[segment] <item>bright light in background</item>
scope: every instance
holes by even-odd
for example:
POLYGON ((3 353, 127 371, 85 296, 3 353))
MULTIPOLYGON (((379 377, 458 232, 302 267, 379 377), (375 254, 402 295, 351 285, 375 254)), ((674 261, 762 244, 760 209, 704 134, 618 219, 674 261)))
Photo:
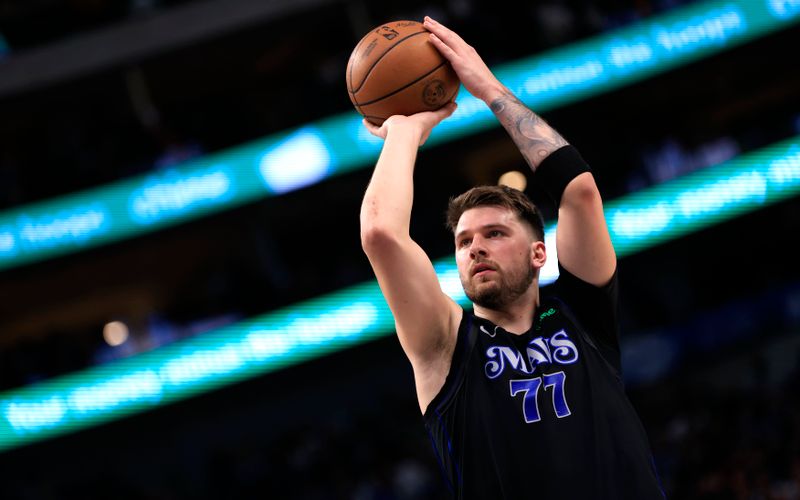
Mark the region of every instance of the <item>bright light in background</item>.
POLYGON ((522 191, 524 191, 527 185, 527 179, 524 174, 518 171, 510 171, 501 175, 498 181, 498 185, 503 185, 522 191))
POLYGON ((540 270, 539 281, 540 286, 544 286, 553 283, 559 276, 557 251, 556 246, 556 234, 557 228, 555 224, 552 224, 545 228, 545 245, 547 258, 545 264, 540 270))
POLYGON ((210 168, 194 172, 188 175, 173 169, 149 177, 142 187, 134 192, 130 202, 130 213, 132 220, 144 225, 158 222, 167 217, 179 216, 206 206, 222 203, 231 198, 232 179, 223 166, 214 165, 210 168))
POLYGON ((129 336, 129 330, 126 324, 120 321, 113 321, 106 324, 103 329, 103 337, 107 344, 113 347, 118 346, 126 342, 129 336))
POLYGON ((800 0, 768 0, 768 5, 771 12, 777 17, 783 19, 790 18, 800 12, 800 0))
POLYGON ((107 230, 110 225, 111 215, 106 207, 100 203, 94 203, 88 206, 79 206, 69 210, 63 210, 53 213, 33 217, 23 214, 18 218, 19 235, 22 242, 27 246, 32 248, 41 247, 48 248, 66 243, 79 244, 107 230))
POLYGON ((0 229, 0 253, 10 254, 16 250, 16 243, 15 239, 14 234, 11 230, 3 228, 5 229, 0 229))
POLYGON ((326 177, 331 161, 330 151, 321 138, 318 132, 309 127, 298 131, 276 147, 266 152, 260 161, 259 170, 267 186, 276 193, 283 193, 315 183, 326 177))

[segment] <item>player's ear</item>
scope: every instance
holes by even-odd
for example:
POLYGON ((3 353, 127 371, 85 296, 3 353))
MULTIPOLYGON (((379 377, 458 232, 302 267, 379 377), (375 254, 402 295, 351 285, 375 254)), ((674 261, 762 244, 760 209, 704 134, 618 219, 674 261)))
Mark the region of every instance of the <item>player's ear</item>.
POLYGON ((546 250, 544 242, 540 240, 531 242, 531 262, 534 268, 538 269, 544 266, 547 259, 546 250))

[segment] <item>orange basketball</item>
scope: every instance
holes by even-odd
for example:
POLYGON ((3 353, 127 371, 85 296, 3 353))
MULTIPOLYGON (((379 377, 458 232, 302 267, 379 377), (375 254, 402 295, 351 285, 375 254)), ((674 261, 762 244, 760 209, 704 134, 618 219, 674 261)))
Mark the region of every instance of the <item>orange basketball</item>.
POLYGON ((429 33, 420 22, 413 21, 395 21, 380 26, 366 34, 356 46, 352 53, 347 66, 346 77, 349 96, 357 111, 372 123, 379 125, 390 116, 397 114, 408 115, 427 110, 435 110, 455 99, 460 83, 454 70, 429 40, 429 33))

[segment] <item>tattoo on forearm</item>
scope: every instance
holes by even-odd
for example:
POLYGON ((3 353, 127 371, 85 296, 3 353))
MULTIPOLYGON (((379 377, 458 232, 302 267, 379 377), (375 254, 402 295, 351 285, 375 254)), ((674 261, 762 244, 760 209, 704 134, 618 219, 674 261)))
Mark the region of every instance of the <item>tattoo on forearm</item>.
POLYGON ((562 137, 540 117, 530 110, 512 94, 507 94, 491 103, 490 107, 501 123, 509 133, 531 168, 534 172, 546 157, 550 154, 563 146, 569 143, 562 137))

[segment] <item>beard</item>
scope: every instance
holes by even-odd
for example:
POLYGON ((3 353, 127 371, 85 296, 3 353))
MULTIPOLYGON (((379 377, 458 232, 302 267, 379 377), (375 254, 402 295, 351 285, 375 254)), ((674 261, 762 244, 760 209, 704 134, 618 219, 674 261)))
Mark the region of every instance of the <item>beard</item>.
POLYGON ((496 270, 494 280, 483 280, 470 275, 466 280, 462 274, 461 283, 468 298, 476 305, 489 309, 498 310, 511 303, 527 292, 536 275, 536 271, 530 261, 526 260, 524 265, 514 270, 501 272, 497 266, 492 265, 496 270))

